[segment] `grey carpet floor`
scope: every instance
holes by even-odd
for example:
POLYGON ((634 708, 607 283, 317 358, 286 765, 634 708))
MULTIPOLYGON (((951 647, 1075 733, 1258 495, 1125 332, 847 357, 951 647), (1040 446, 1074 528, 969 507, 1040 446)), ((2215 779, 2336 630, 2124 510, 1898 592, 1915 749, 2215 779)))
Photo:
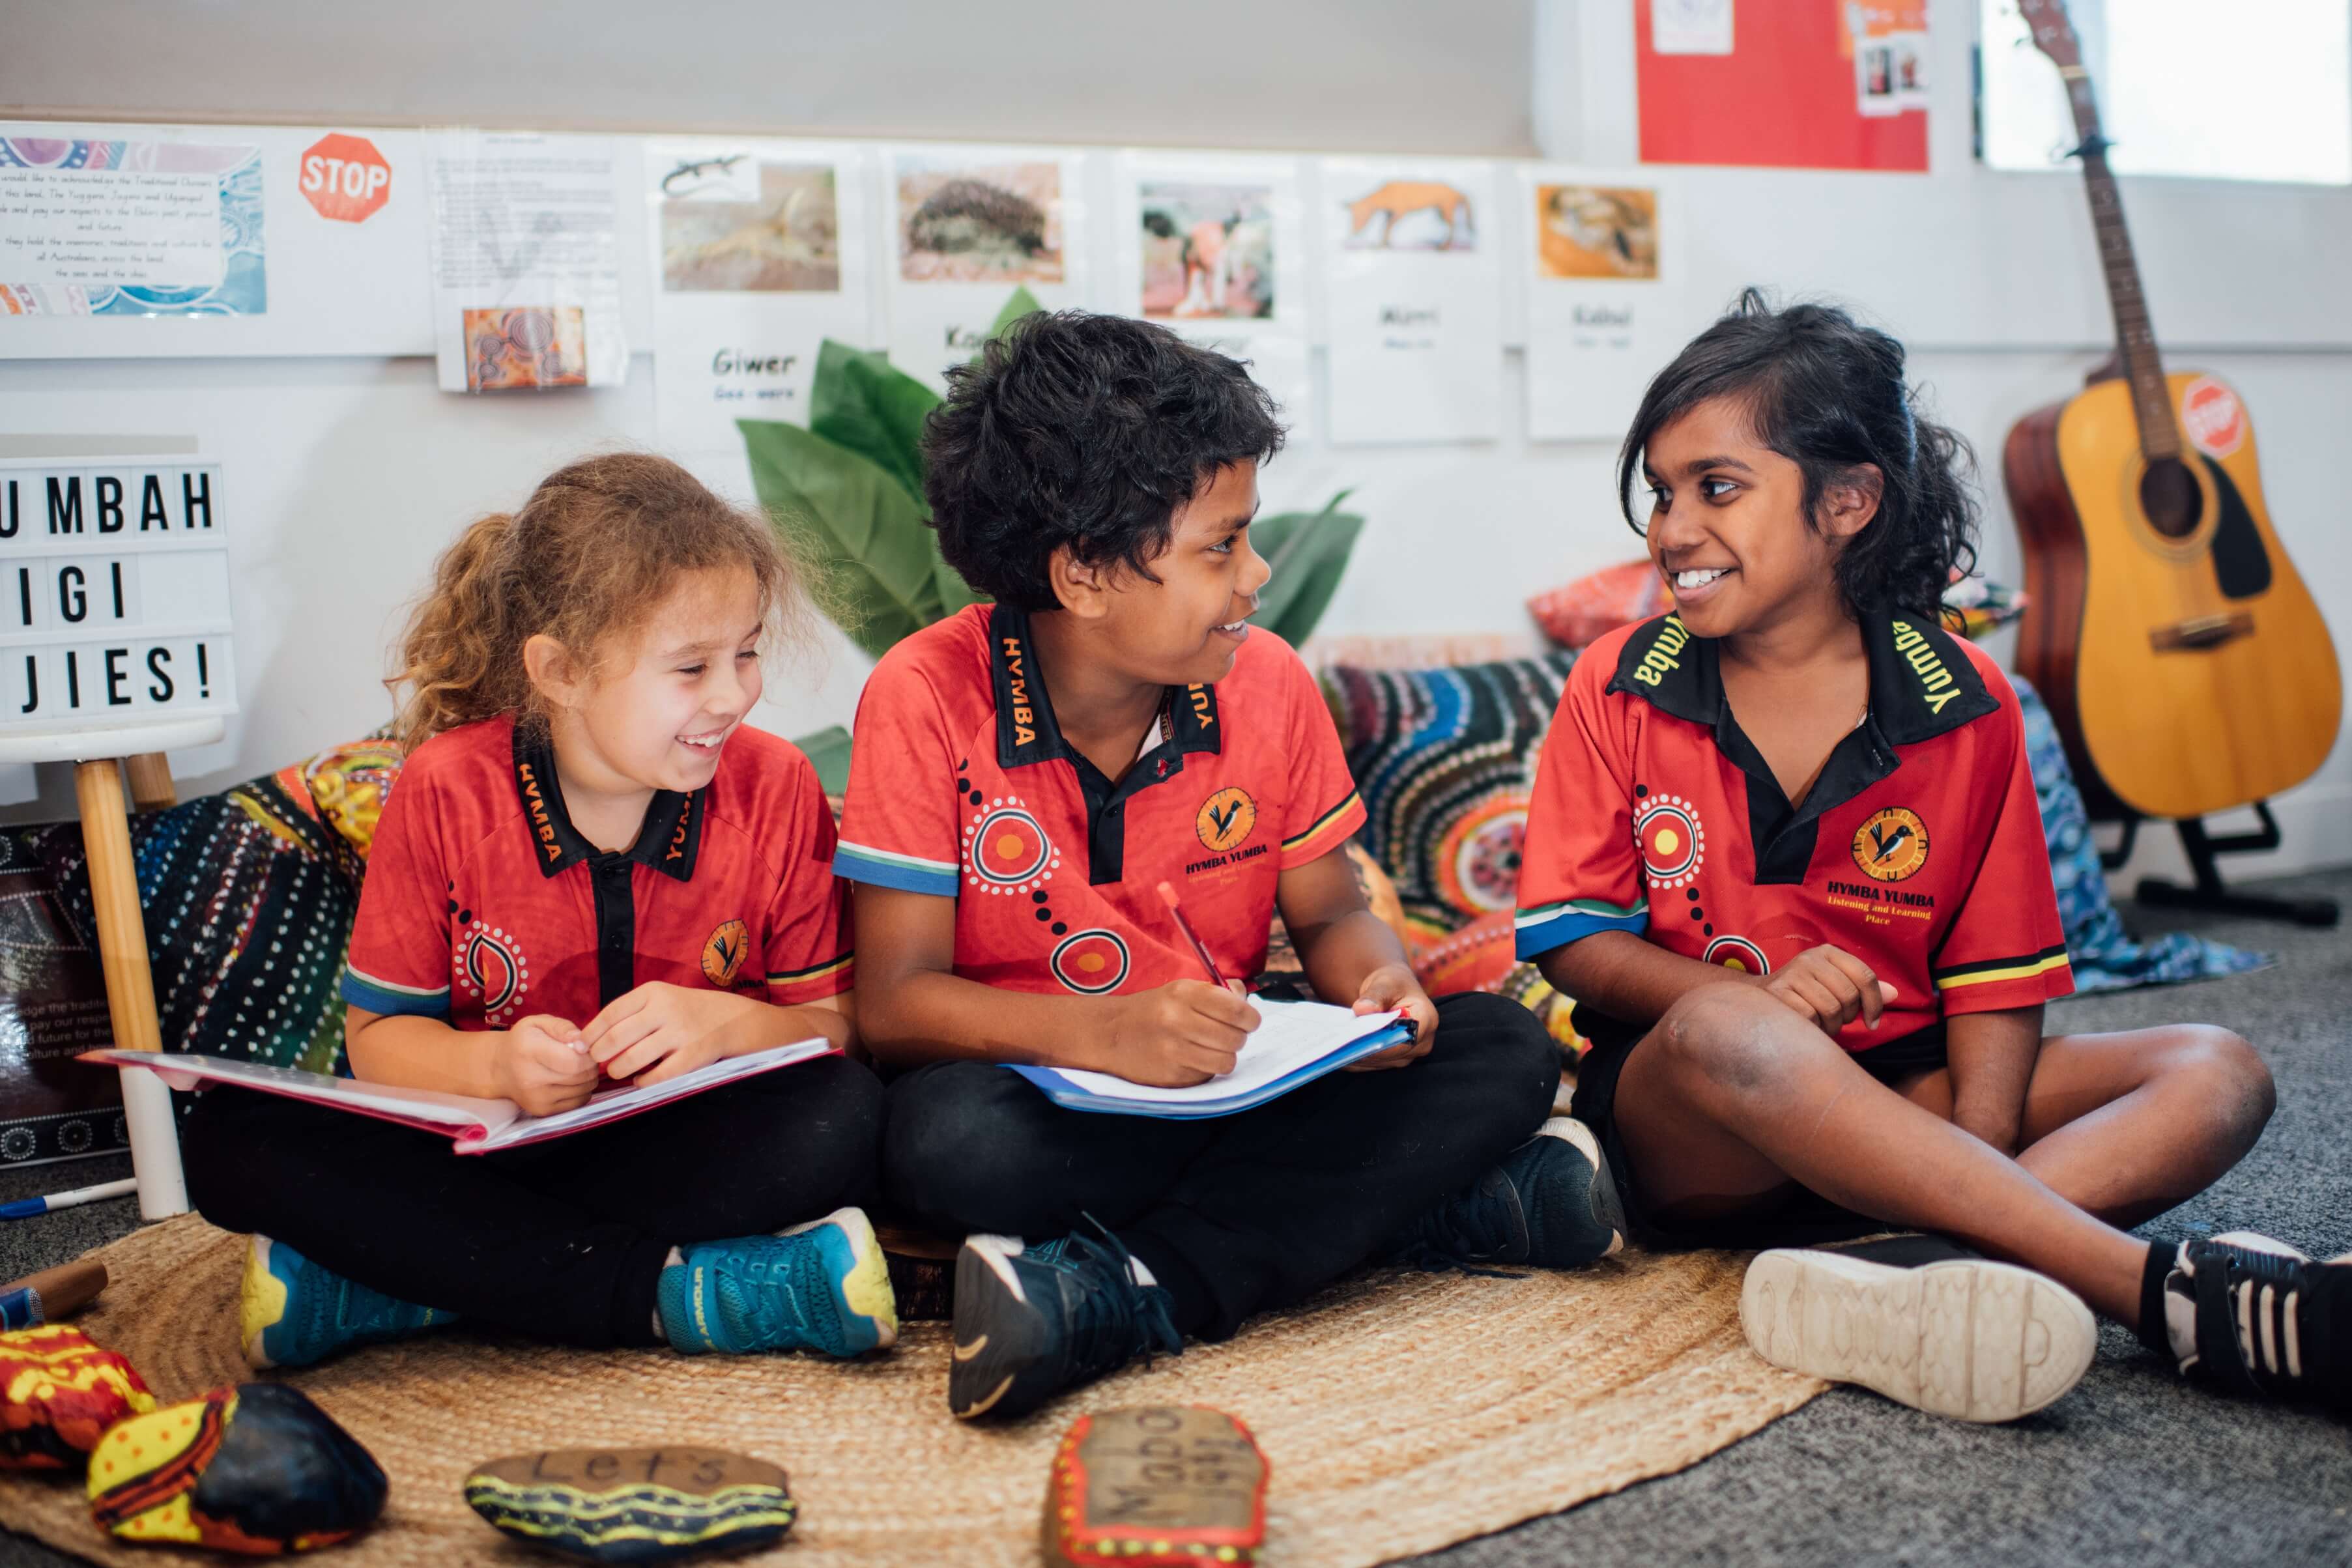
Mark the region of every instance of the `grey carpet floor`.
MULTIPOLYGON (((2237 1563, 2352 1565, 2352 1427, 2339 1418, 2229 1401, 2186 1386, 2120 1328, 2105 1326, 2099 1359, 2077 1389, 2036 1416, 2004 1427, 1977 1427, 1920 1415, 1865 1393, 1839 1389, 1689 1470, 1419 1560, 1423 1568, 1642 1568, 1668 1564, 2044 1564, 2129 1565, 2237 1563)), ((2255 1228, 2323 1256, 2352 1247, 2352 932, 2126 908, 2134 928, 2185 928, 2280 954, 2278 967, 2204 984, 2066 1001, 2053 1007, 2049 1028, 2080 1033, 2192 1019, 2227 1025, 2255 1043, 2277 1079, 2280 1108, 2254 1152, 2210 1190, 2148 1228, 2165 1233, 2255 1228)), ((136 1207, 126 1199, 0 1225, 0 1281, 69 1259, 132 1229, 136 1207)), ((129 1172, 122 1158, 0 1174, 0 1199, 97 1183, 129 1172)), ((2273 890, 2352 900, 2352 870, 2284 880, 2273 890)), ((0 1531, 0 1568, 69 1562, 30 1541, 0 1531)))

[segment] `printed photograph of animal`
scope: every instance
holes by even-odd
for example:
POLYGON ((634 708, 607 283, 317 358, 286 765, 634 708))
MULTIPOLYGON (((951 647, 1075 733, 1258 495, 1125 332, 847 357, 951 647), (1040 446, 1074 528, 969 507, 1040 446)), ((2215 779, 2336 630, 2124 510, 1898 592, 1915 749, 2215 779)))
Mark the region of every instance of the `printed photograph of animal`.
POLYGON ((835 291, 840 287, 837 215, 834 170, 831 164, 762 163, 759 168, 759 199, 747 202, 672 198, 662 203, 663 288, 668 292, 835 291))
POLYGON ((1349 217, 1349 229, 1343 246, 1352 249, 1396 248, 1468 251, 1476 249, 1475 224, 1469 197, 1453 186, 1441 182, 1391 181, 1344 204, 1349 217))
POLYGON ((1275 313, 1274 246, 1269 187, 1149 182, 1139 188, 1143 314, 1153 319, 1264 319, 1275 313))
POLYGON ((1537 187, 1539 276, 1546 277, 1654 279, 1658 277, 1657 193, 1652 189, 1547 185, 1537 187))
POLYGON ((1060 167, 1047 162, 986 166, 901 162, 898 171, 901 277, 909 281, 1063 282, 1065 276, 1059 216, 1060 167))

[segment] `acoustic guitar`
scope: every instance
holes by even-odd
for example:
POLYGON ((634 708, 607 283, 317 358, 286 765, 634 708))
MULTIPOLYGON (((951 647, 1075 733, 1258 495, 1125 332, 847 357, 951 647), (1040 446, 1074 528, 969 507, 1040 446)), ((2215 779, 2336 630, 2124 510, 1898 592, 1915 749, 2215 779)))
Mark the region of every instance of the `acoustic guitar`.
POLYGON ((2060 0, 2020 0, 2037 47, 2057 65, 2068 89, 2117 338, 2116 352, 2079 395, 2021 418, 2006 437, 2003 477, 2023 538, 2028 605, 2021 622, 2018 666, 2043 695, 2095 814, 2190 820, 2262 800, 2310 777, 2328 757, 2341 720, 2341 680, 2327 627, 2274 533, 2262 492, 2252 423, 2236 392, 2217 377, 2163 370, 2079 42, 2060 0))

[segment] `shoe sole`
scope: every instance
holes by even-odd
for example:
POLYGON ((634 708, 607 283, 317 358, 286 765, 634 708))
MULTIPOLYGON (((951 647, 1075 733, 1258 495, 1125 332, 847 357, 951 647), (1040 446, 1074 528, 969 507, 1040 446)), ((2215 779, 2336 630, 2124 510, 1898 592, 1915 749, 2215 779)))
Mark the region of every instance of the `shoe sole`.
POLYGON ((1777 1249, 1760 1253, 1748 1267, 1741 1292, 1740 1319, 1750 1348, 1776 1366, 1832 1381, 1859 1385, 1917 1410, 1976 1423, 2004 1423, 2041 1410, 2072 1389, 2090 1365, 2098 1340, 2094 1316, 2072 1291, 2031 1270, 1980 1259, 1901 1269, 1811 1249, 1777 1249))
POLYGON ((1571 1264, 1552 1266, 1580 1266, 1622 1252, 1625 1243, 1625 1218, 1606 1158, 1591 1128, 1571 1116, 1559 1115, 1547 1120, 1537 1135, 1557 1138, 1576 1149, 1591 1168, 1592 1176, 1587 1193, 1587 1208, 1597 1227, 1607 1231, 1610 1239, 1604 1249, 1590 1257, 1579 1257, 1571 1264))
POLYGON ((847 1243, 852 1262, 835 1282, 845 1310, 844 1347, 838 1354, 845 1357, 894 1345, 899 1330, 894 1294, 883 1249, 868 1217, 856 1207, 845 1207, 822 1218, 779 1233, 785 1237, 816 1230, 829 1225, 838 1228, 847 1243), (866 1338, 864 1343, 848 1343, 857 1337, 866 1338))
POLYGON ((290 1293, 287 1281, 278 1276, 270 1267, 274 1243, 268 1236, 249 1235, 246 1262, 239 1291, 240 1344, 245 1360, 253 1370, 267 1370, 277 1364, 268 1355, 268 1331, 284 1320, 290 1293))
POLYGON ((1011 1238, 979 1236, 968 1238, 957 1256, 953 1301, 954 1342, 948 1398, 951 1414, 963 1420, 985 1416, 1011 1393, 1022 1367, 1034 1364, 1043 1351, 1040 1316, 1031 1306, 1010 1259, 1024 1250, 1021 1241, 1011 1238))

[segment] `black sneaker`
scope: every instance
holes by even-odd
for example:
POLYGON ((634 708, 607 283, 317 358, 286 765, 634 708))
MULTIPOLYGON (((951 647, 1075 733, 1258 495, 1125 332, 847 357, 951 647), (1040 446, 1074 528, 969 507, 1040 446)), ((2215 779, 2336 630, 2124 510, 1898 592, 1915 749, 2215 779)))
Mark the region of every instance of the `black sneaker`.
POLYGON ((1490 1272, 1479 1265, 1510 1264, 1555 1269, 1577 1268, 1618 1252, 1625 1243, 1623 1208, 1597 1139, 1585 1124, 1569 1116, 1555 1116, 1532 1138, 1462 1191, 1423 1216, 1392 1249, 1397 1260, 1428 1268, 1459 1267, 1472 1272, 1490 1272))
POLYGON ((2194 1303, 2194 1352, 2179 1360, 2179 1370, 2231 1393, 2320 1404, 2352 1411, 2352 1253, 2323 1263, 2274 1239, 2242 1231, 2189 1241, 2165 1286, 2168 1292, 2194 1303))
POLYGON ((950 1409, 957 1417, 1013 1417, 1028 1414, 1065 1389, 1093 1380, 1155 1350, 1181 1355, 1183 1343, 1171 1320, 1168 1292, 1135 1282, 1126 1249, 1106 1231, 1102 1240, 1077 1234, 1027 1249, 1019 1239, 983 1235, 968 1238, 958 1255, 954 1288, 954 1346, 949 1392, 950 1409))

